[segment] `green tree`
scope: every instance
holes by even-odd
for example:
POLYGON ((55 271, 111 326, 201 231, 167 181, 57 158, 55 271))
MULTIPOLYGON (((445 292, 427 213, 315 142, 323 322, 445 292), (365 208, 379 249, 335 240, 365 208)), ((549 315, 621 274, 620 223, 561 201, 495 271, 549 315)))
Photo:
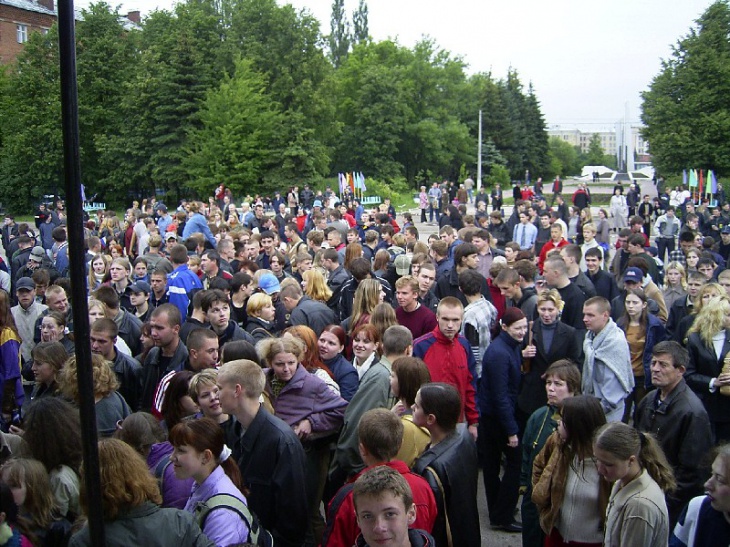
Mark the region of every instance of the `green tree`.
POLYGON ((730 133, 730 17, 730 8, 726 0, 721 0, 712 4, 696 22, 696 26, 673 47, 671 56, 662 62, 662 67, 647 91, 642 94, 643 101, 641 117, 645 127, 641 134, 649 141, 654 166, 662 173, 678 173, 687 168, 710 168, 721 174, 730 174, 730 141, 727 137, 730 133))
POLYGON ((588 151, 585 157, 585 165, 595 166, 602 165, 604 160, 604 151, 602 146, 600 137, 598 133, 593 133, 590 138, 588 151))
POLYGON ((363 0, 359 0, 358 9, 353 14, 353 34, 352 39, 355 44, 369 40, 368 9, 367 3, 363 0))
POLYGON ((54 25, 47 34, 32 33, 17 61, 0 80, 0 200, 9 211, 25 214, 45 193, 58 193, 63 187, 63 166, 58 41, 57 27, 54 25))
POLYGON ((291 5, 278 6, 275 0, 237 0, 230 9, 231 24, 227 31, 228 39, 238 46, 241 55, 253 61, 253 69, 265 76, 267 83, 267 91, 280 106, 286 117, 285 126, 288 132, 287 140, 289 147, 283 152, 285 159, 280 174, 283 183, 295 180, 312 180, 327 174, 331 159, 331 151, 340 136, 340 126, 336 121, 333 93, 333 69, 322 48, 324 42, 317 20, 306 12, 296 12, 291 5))
POLYGON ((102 181, 109 200, 127 202, 131 194, 149 195, 157 189, 173 193, 178 200, 190 177, 182 163, 187 154, 186 143, 188 133, 199 124, 197 113, 208 90, 217 85, 224 72, 225 64, 222 50, 220 17, 211 2, 191 2, 176 5, 174 13, 163 11, 154 12, 146 19, 141 41, 143 50, 136 74, 125 90, 122 106, 124 122, 118 133, 99 138, 99 146, 110 169, 102 181))
POLYGON ((549 176, 559 175, 563 177, 580 173, 579 158, 577 149, 558 137, 551 137, 549 140, 549 176))
POLYGON ((105 3, 97 3, 82 11, 83 18, 76 24, 78 85, 79 93, 79 120, 82 176, 89 190, 95 192, 101 189, 97 183, 113 166, 104 164, 98 148, 98 138, 111 134, 118 134, 123 124, 124 117, 121 106, 123 101, 126 87, 134 74, 138 64, 139 30, 126 30, 120 21, 119 13, 105 3))
POLYGON ((349 52, 351 39, 349 25, 344 7, 344 0, 333 0, 331 12, 330 25, 330 34, 328 38, 330 53, 330 57, 335 67, 339 67, 345 60, 349 52))
POLYGON ((268 170, 281 161, 282 131, 284 118, 275 102, 266 94, 264 78, 253 70, 251 60, 239 60, 236 64, 235 74, 231 77, 226 76, 220 86, 208 93, 199 113, 201 127, 191 129, 188 142, 190 153, 183 161, 190 178, 189 186, 201 194, 205 194, 222 181, 236 193, 241 194, 265 177, 268 170))

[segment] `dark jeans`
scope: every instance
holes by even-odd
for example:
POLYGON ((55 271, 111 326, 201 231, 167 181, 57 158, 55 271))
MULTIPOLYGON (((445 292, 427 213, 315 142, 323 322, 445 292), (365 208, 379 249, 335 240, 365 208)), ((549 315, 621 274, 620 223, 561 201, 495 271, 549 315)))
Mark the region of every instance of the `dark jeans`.
POLYGON ((672 236, 671 238, 657 237, 656 239, 656 243, 658 250, 658 256, 660 260, 665 261, 665 253, 670 253, 675 250, 675 240, 672 236))
POLYGON ((478 440, 481 446, 479 452, 480 456, 490 521, 492 525, 506 525, 514 522, 514 512, 519 496, 519 483, 522 449, 521 444, 514 448, 508 446, 508 436, 495 416, 483 416, 480 421, 478 440), (503 454, 505 458, 504 474, 500 480, 500 470, 503 454))
POLYGON ((428 209, 422 208, 424 209, 420 209, 421 213, 421 223, 425 223, 427 222, 427 218, 426 211, 428 209))
POLYGON ((440 210, 438 206, 438 204, 435 208, 433 204, 431 204, 429 209, 430 213, 430 218, 429 222, 433 222, 434 220, 434 214, 435 212, 436 221, 438 222, 440 218, 440 210))
POLYGON ((531 487, 527 491, 523 496, 521 508, 522 532, 522 547, 543 547, 545 540, 545 535, 540 526, 539 519, 539 513, 536 506, 531 499, 531 487))

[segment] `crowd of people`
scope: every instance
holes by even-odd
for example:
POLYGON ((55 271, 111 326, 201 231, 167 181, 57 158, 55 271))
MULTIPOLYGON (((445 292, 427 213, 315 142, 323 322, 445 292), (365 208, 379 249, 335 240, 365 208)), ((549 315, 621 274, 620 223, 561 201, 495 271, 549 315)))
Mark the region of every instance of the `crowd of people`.
POLYGON ((559 178, 548 206, 542 181, 515 187, 515 207, 506 217, 499 187, 488 194, 468 180, 422 187, 417 206, 425 223, 429 211, 439 226, 435 234, 421 235, 409 212, 398 216, 389 200, 368 209, 351 195, 293 187, 270 198, 249 197, 238 207, 224 185, 207 202, 183 201, 173 211, 153 198, 134 203, 121 220, 113 211, 94 211, 85 223, 87 276, 70 281, 63 202, 42 205, 29 225, 7 215, 1 234, 6 259, 0 263, 1 432, 0 437, 0 545, 89 545, 83 484, 75 345, 87 338, 74 330, 70 285, 82 281, 88 289, 89 333, 107 544, 334 546, 479 546, 482 542, 477 487, 481 468, 491 528, 522 535, 523 545, 717 545, 730 539, 730 365, 730 206, 697 206, 689 199, 646 216, 639 201, 623 223, 613 205, 592 217, 590 190, 582 184, 567 207, 559 178), (514 517, 521 495, 521 522, 514 517))

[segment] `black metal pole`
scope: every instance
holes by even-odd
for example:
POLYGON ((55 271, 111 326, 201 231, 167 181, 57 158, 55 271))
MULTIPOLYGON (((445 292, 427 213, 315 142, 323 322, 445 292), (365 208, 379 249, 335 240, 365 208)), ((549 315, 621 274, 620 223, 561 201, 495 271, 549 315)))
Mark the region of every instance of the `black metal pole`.
POLYGON ((102 510, 96 422, 90 347, 83 225, 83 204, 81 198, 81 182, 75 44, 75 21, 73 0, 60 0, 58 6, 59 49, 64 158, 65 191, 66 195, 68 241, 75 341, 75 351, 78 367, 78 385, 80 397, 80 413, 82 432, 84 475, 88 505, 88 522, 92 546, 103 547, 105 543, 102 510))

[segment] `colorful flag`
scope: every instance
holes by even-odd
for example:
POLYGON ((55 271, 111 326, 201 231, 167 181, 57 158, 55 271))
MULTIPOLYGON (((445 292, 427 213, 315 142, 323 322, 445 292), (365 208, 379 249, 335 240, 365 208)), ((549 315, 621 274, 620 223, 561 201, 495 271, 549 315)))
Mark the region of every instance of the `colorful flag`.
POLYGON ((360 183, 360 188, 362 192, 366 192, 367 190, 365 183, 365 178, 362 172, 359 173, 360 183))
POLYGON ((716 177, 713 171, 710 170, 708 173, 708 191, 711 191, 712 194, 716 194, 718 190, 718 186, 716 177))
POLYGON ((699 194, 701 195, 703 192, 704 185, 703 170, 700 169, 699 172, 699 194))
POLYGON ((347 179, 348 184, 354 195, 354 193, 355 189, 353 176, 352 173, 346 173, 347 179))
POLYGON ((691 168, 689 175, 689 187, 692 188, 696 188, 698 183, 697 175, 696 170, 692 169, 691 168))
POLYGON ((360 181, 359 174, 356 172, 354 172, 353 175, 354 182, 354 186, 355 190, 360 190, 360 181))
POLYGON ((683 183, 683 187, 687 188, 688 180, 687 173, 686 169, 684 170, 683 171, 682 177, 683 183))

